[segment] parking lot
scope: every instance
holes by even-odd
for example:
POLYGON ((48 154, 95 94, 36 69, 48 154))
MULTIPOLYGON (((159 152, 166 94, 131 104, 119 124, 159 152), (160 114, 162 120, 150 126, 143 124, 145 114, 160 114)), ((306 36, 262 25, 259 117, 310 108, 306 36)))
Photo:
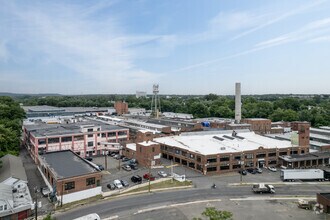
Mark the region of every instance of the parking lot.
MULTIPOLYGON (((186 175, 187 179, 191 180, 196 188, 210 188, 214 183, 218 186, 225 186, 232 183, 241 183, 241 175, 237 172, 233 172, 225 174, 210 176, 206 176, 196 171, 180 165, 174 164, 173 167, 173 172, 180 175, 186 175)), ((107 155, 107 169, 103 171, 102 182, 102 191, 109 191, 106 184, 112 183, 116 179, 122 180, 126 180, 131 186, 136 184, 131 181, 131 177, 134 175, 142 176, 150 171, 145 167, 138 166, 138 170, 126 171, 121 166, 126 163, 119 160, 115 159, 107 155), (120 169, 117 168, 120 166, 120 169)), ((257 182, 280 182, 280 171, 274 172, 264 168, 261 174, 256 173, 256 174, 247 173, 247 175, 242 175, 242 183, 246 182, 250 183, 257 182)), ((169 176, 171 173, 171 161, 162 158, 161 163, 162 167, 156 168, 151 169, 151 173, 157 178, 162 178, 156 173, 159 171, 165 171, 169 176)), ((100 157, 94 157, 93 162, 102 166, 105 167, 105 157, 104 156, 100 157)), ((143 183, 148 181, 143 179, 143 183)))

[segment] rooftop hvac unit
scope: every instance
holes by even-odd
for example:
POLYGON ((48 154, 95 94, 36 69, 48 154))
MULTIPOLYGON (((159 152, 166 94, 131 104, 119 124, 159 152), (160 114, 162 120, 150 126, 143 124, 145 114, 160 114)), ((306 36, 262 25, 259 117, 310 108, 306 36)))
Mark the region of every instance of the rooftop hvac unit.
POLYGON ((226 148, 225 147, 221 147, 220 150, 225 150, 226 148))

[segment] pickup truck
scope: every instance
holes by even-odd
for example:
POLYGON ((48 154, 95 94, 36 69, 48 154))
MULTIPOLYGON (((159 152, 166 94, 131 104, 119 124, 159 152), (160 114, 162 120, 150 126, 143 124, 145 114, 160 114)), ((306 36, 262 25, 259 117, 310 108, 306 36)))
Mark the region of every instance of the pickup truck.
POLYGON ((275 189, 273 185, 270 185, 261 183, 259 184, 253 185, 252 187, 252 191, 255 193, 261 193, 259 194, 266 193, 273 193, 271 194, 275 193, 275 189))

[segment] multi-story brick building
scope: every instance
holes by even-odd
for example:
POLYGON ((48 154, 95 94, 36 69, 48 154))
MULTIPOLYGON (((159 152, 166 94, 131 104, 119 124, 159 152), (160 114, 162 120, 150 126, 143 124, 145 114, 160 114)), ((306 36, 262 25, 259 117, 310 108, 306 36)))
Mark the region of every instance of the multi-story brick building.
POLYGON ((127 144, 123 150, 123 153, 126 157, 131 158, 135 158, 138 162, 141 165, 146 167, 159 165, 160 164, 160 160, 161 154, 160 146, 158 143, 151 141, 143 141, 145 142, 127 144))
POLYGON ((70 150, 63 150, 65 151, 50 152, 40 155, 37 159, 38 168, 47 185, 52 192, 50 196, 54 202, 54 199, 62 204, 73 202, 95 196, 101 194, 101 172, 89 162, 70 150))
POLYGON ((265 134, 270 133, 271 129, 271 121, 270 119, 256 118, 246 118, 241 120, 242 123, 251 124, 251 128, 250 129, 255 132, 261 134, 265 134))
POLYGON ((304 154, 309 152, 309 146, 301 142, 300 145, 292 145, 290 141, 273 139, 256 134, 248 130, 240 130, 236 132, 232 131, 199 132, 182 134, 179 136, 173 136, 158 138, 152 140, 160 144, 163 157, 206 174, 220 174, 250 167, 275 166, 279 164, 279 156, 295 154, 304 154))
POLYGON ((37 161, 38 154, 46 152, 52 152, 70 149, 79 155, 83 157, 97 155, 101 155, 111 147, 111 143, 115 143, 126 142, 129 138, 129 130, 118 126, 112 125, 97 121, 91 120, 82 121, 70 124, 47 124, 43 123, 41 124, 27 125, 23 126, 24 137, 24 141, 33 159, 37 161))
POLYGON ((116 111, 117 115, 128 114, 128 103, 120 101, 116 101, 118 102, 115 102, 114 107, 116 111))

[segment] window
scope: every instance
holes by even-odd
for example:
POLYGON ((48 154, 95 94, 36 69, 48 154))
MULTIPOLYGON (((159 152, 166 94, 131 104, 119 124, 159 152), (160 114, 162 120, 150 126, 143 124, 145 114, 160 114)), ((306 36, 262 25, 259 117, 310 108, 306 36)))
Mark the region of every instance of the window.
POLYGON ((88 129, 87 132, 93 132, 93 129, 88 129))
POLYGON ((257 154, 256 157, 257 158, 265 158, 266 156, 266 154, 262 153, 261 154, 257 154))
POLYGON ((86 186, 94 185, 95 183, 95 177, 91 178, 87 178, 86 181, 86 186))
POLYGON ((253 154, 246 154, 245 157, 247 159, 253 159, 253 154))
POLYGON ((155 148, 153 146, 152 148, 152 152, 155 152, 155 148))
POLYGON ((229 170, 231 168, 228 166, 220 166, 220 170, 229 170))
POLYGON ((71 142, 72 141, 72 137, 62 137, 61 140, 63 142, 71 142))
POLYGON ((207 163, 216 163, 217 162, 217 158, 208 158, 207 161, 207 163))
POLYGON ((7 204, 4 205, 4 210, 7 210, 7 204))
POLYGON ((106 137, 106 133, 102 133, 101 135, 103 139, 104 138, 106 137))
POLYGON ((212 172, 217 171, 217 167, 207 167, 207 172, 212 172))
POLYGON ((229 161, 230 159, 230 157, 228 156, 224 156, 220 158, 221 163, 223 161, 229 161))
POLYGON ((140 147, 140 152, 142 152, 142 147, 140 147))
POLYGON ((88 147, 91 147, 95 144, 93 143, 95 142, 91 141, 89 142, 88 143, 88 147))
POLYGON ((109 132, 108 135, 108 137, 115 137, 116 136, 116 132, 109 132))
POLYGON ((65 183, 65 187, 64 185, 65 190, 70 190, 75 188, 75 182, 69 182, 65 183))
POLYGON ((93 134, 88 134, 89 139, 91 137, 93 137, 93 134))
POLYGON ((268 157, 275 157, 276 156, 276 152, 272 152, 268 154, 268 157))
POLYGON ((234 160, 241 160, 241 156, 234 156, 234 160))
POLYGON ((48 143, 59 143, 59 138, 48 138, 48 143))
POLYGON ((0 206, 0 211, 3 211, 3 206, 0 206))
POLYGON ((38 144, 41 145, 46 144, 46 140, 44 139, 38 139, 38 144))
POLYGON ((77 141, 84 140, 84 136, 82 135, 78 135, 80 136, 75 136, 74 139, 74 141, 77 141))

